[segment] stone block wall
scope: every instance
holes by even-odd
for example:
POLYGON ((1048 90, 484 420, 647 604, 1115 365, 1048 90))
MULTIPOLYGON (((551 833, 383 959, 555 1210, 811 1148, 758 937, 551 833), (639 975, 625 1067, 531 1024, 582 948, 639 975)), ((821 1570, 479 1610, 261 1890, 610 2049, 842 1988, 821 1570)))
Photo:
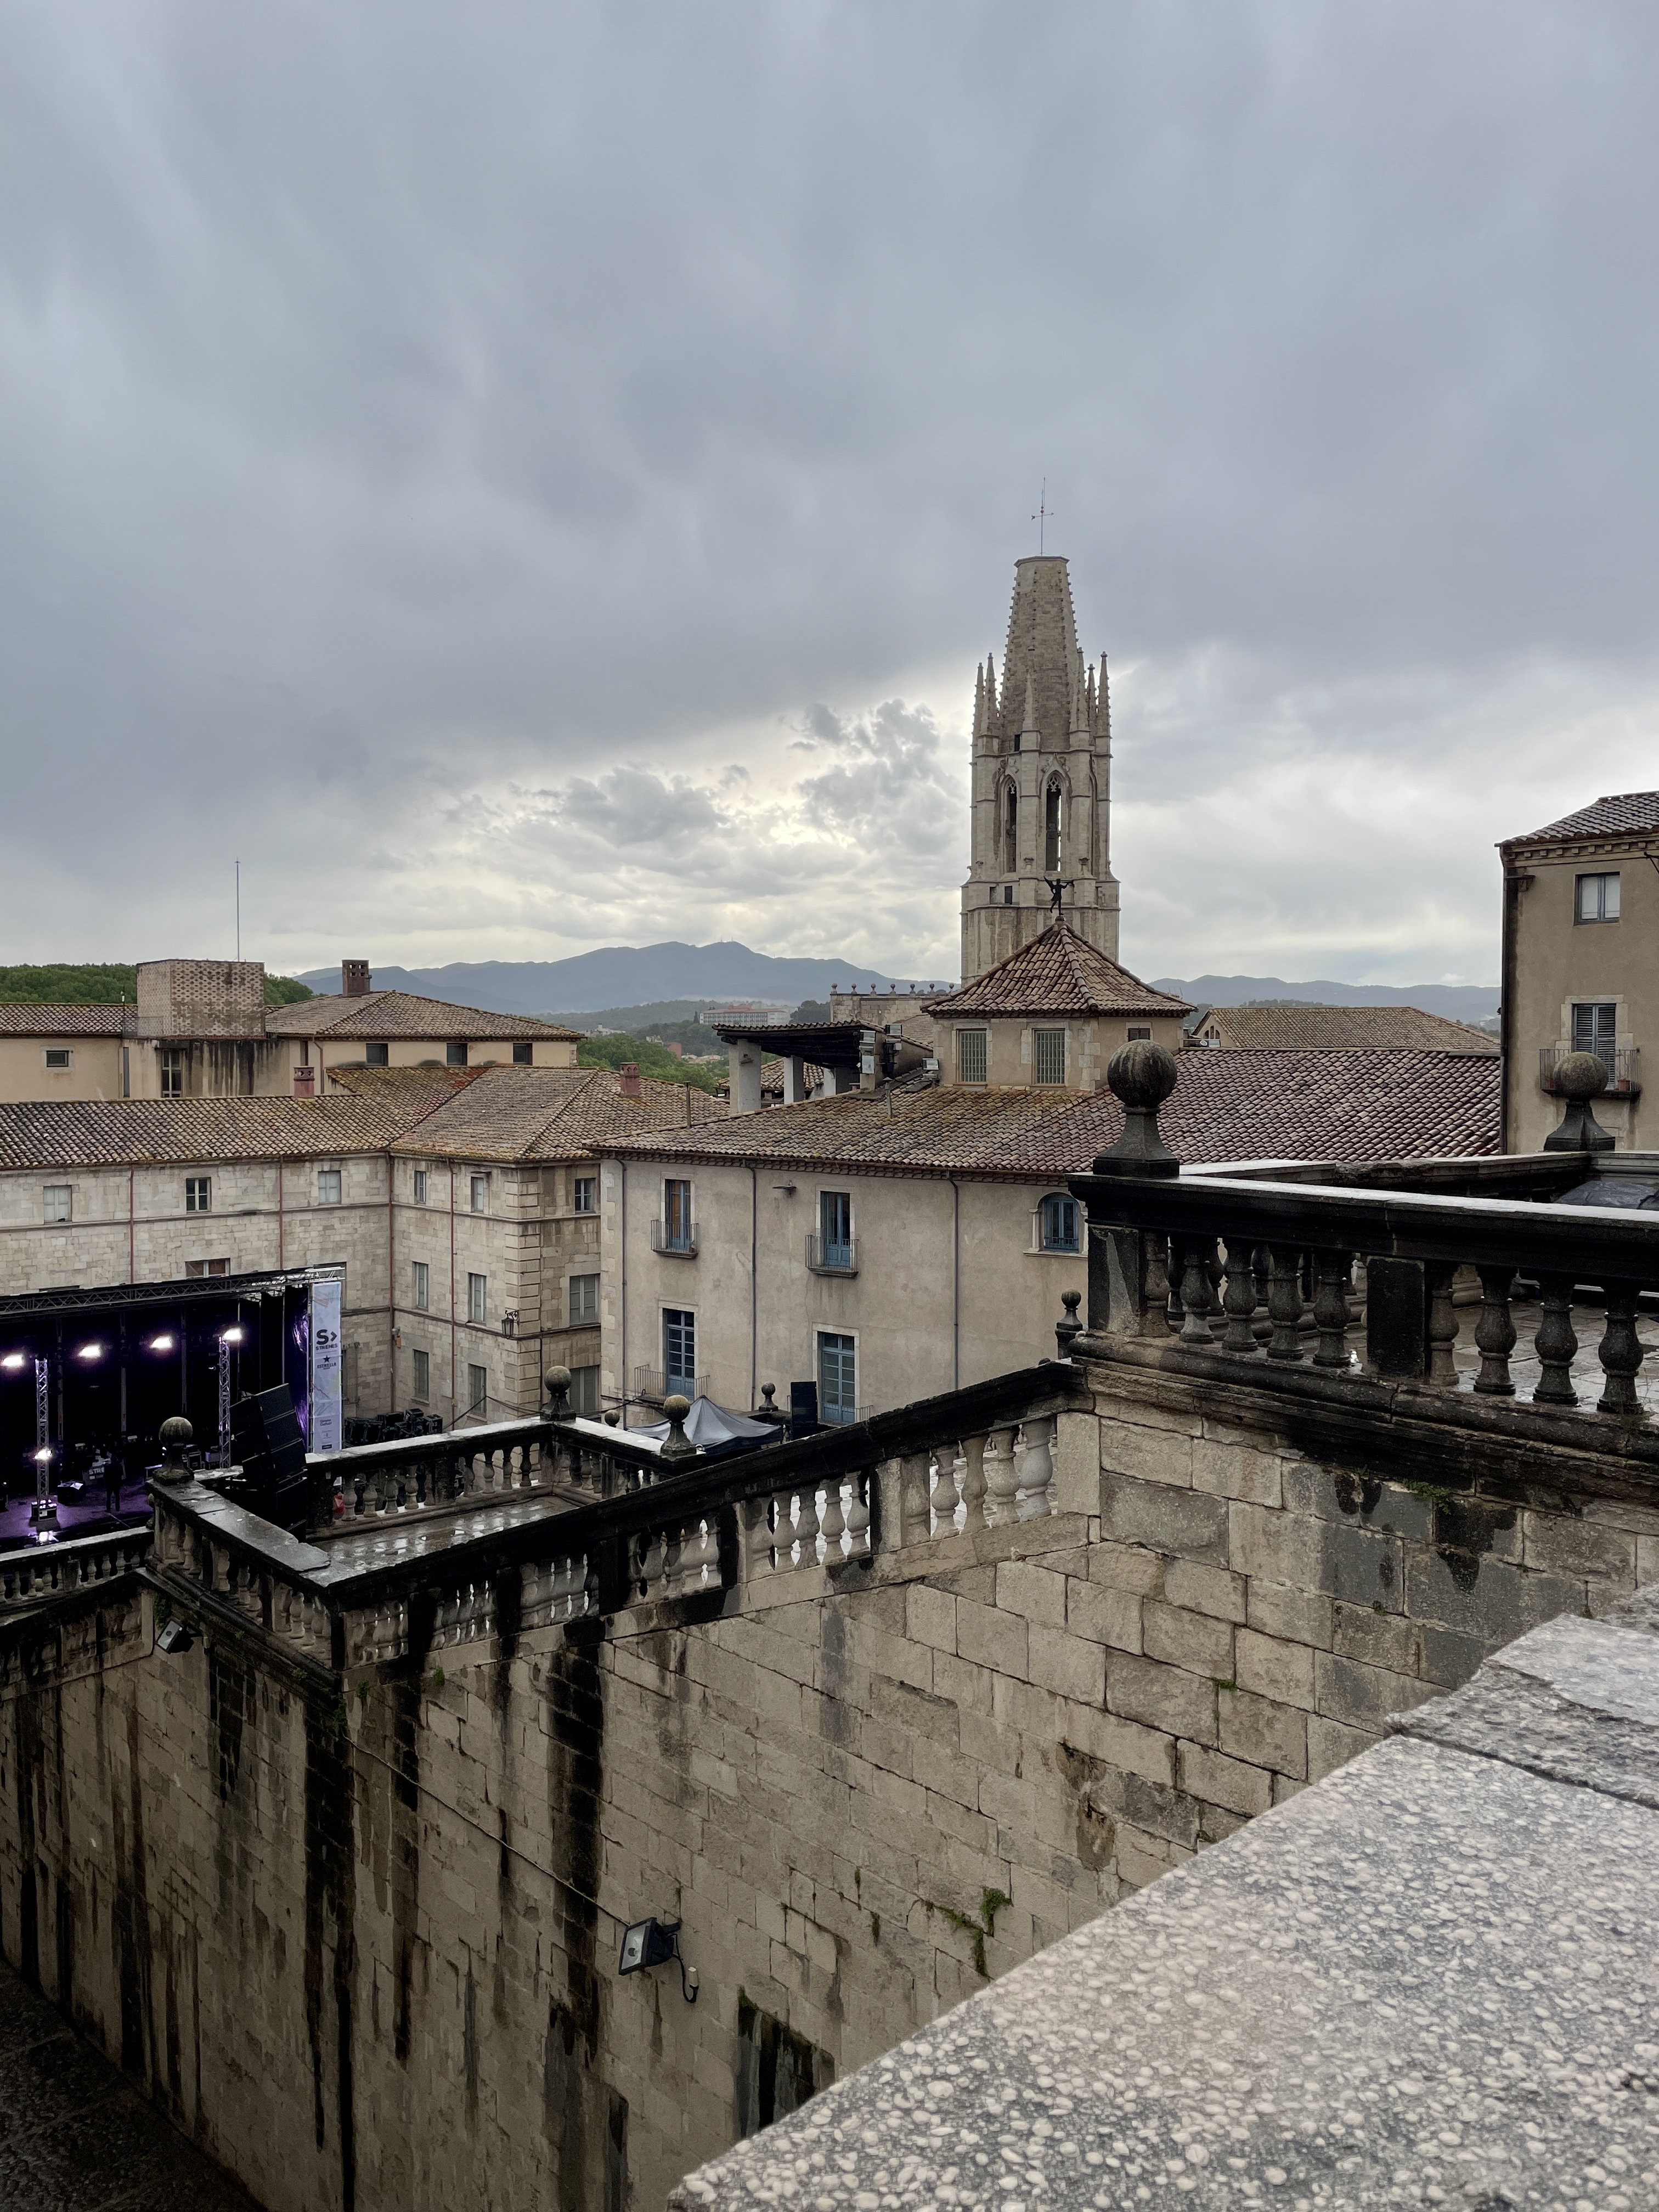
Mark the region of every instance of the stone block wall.
POLYGON ((734 2136, 757 2015, 793 2038, 820 2081, 871 2059, 1009 1966, 1290 1796, 1378 1735, 1386 1716, 1468 1678, 1482 1654, 1555 1613, 1601 1613, 1659 1567, 1659 1509, 1624 1496, 1590 1455, 1489 1449, 1462 1489, 1409 1429, 1315 1450, 1269 1394, 1100 1366, 1091 1407, 1060 1415, 1056 1513, 841 1564, 779 1573, 517 1637, 509 1580, 497 1585, 498 1637, 342 1677, 301 1668, 252 1628, 198 1605, 193 1650, 153 1655, 148 1599, 0 1632, 0 1688, 9 1703, 0 1773, 0 1942, 276 2212, 322 2207, 649 2206, 734 2136), (702 1984, 689 2005, 674 1967, 618 1978, 620 1931, 650 1914, 682 1921, 681 1948, 702 1984))

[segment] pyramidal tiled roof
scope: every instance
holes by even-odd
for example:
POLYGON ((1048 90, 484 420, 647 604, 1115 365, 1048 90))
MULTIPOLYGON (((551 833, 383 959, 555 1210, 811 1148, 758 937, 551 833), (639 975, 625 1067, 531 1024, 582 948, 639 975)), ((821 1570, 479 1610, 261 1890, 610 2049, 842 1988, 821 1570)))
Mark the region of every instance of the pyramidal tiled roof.
POLYGON ((1194 1011, 1189 1004, 1152 988, 1087 942, 1061 916, 1035 939, 955 992, 929 1002, 932 1012, 942 1017, 1076 1017, 1144 1014, 1182 1017, 1194 1011))
POLYGON ((574 1041, 581 1032, 533 1018, 487 1012, 389 988, 349 997, 338 994, 319 996, 266 1012, 266 1031, 270 1036, 325 1036, 335 1040, 451 1039, 485 1042, 514 1040, 574 1041))
POLYGON ((1632 836, 1659 833, 1659 790, 1601 796, 1593 804, 1539 830, 1505 842, 1528 843, 1540 841, 1632 836))

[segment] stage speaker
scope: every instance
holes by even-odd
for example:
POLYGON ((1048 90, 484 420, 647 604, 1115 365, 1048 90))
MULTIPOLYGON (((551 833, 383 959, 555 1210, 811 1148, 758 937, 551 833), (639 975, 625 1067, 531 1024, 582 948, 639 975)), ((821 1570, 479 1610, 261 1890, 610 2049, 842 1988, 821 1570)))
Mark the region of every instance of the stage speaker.
POLYGON ((242 1479, 235 1492, 236 1500, 264 1519, 295 1534, 305 1534, 308 1526, 306 1445, 286 1383, 240 1399, 231 1408, 232 1451, 241 1467, 242 1479))

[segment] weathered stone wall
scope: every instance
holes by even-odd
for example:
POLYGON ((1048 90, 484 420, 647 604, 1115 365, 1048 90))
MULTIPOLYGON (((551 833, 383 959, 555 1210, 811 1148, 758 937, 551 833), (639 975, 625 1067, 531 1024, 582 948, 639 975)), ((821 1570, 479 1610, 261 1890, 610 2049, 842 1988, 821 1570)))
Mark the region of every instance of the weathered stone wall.
POLYGON ((870 1567, 804 1568, 534 1635, 514 1636, 512 1583, 498 1586, 498 1639, 343 1680, 296 1666, 246 1626, 204 1614, 190 1653, 151 1656, 149 1621, 132 1601, 0 1635, 7 1711, 0 1783, 0 1939, 272 2208, 660 2205, 672 2180, 732 2139, 744 2069, 744 2021, 769 2015, 841 2074, 1372 1740, 1385 1714, 1468 1677, 1482 1653, 1556 1612, 1601 1612, 1659 1568, 1659 1510, 1613 1491, 1601 1462, 1571 1453, 1469 1447, 1486 1472, 1457 1486, 1443 1439, 1374 1425, 1346 1460, 1291 1434, 1268 1394, 1100 1366, 1094 1410, 1060 1415, 1056 1514, 882 1553, 870 1567), (647 1913, 684 1917, 683 1948, 703 1986, 688 2007, 674 1968, 617 1978, 620 1929, 647 1913))

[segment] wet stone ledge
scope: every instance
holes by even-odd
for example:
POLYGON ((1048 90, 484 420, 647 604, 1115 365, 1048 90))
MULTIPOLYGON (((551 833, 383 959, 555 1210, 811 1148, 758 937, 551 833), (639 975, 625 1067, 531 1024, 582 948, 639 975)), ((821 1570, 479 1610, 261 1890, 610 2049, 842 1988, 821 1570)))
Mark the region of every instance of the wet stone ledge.
POLYGON ((1561 2205, 1650 2212, 1659 2197, 1659 2009, 1654 1938, 1659 1860, 1659 1604, 1641 1593, 1611 1622, 1559 1619, 1498 1654, 1463 1690, 1404 1717, 1395 1735, 1030 1962, 762 2135, 685 2179, 670 2202, 677 2208, 959 2208, 974 2212, 1071 2212, 1071 2208, 1449 2206, 1458 2212, 1529 2212, 1561 2205))

